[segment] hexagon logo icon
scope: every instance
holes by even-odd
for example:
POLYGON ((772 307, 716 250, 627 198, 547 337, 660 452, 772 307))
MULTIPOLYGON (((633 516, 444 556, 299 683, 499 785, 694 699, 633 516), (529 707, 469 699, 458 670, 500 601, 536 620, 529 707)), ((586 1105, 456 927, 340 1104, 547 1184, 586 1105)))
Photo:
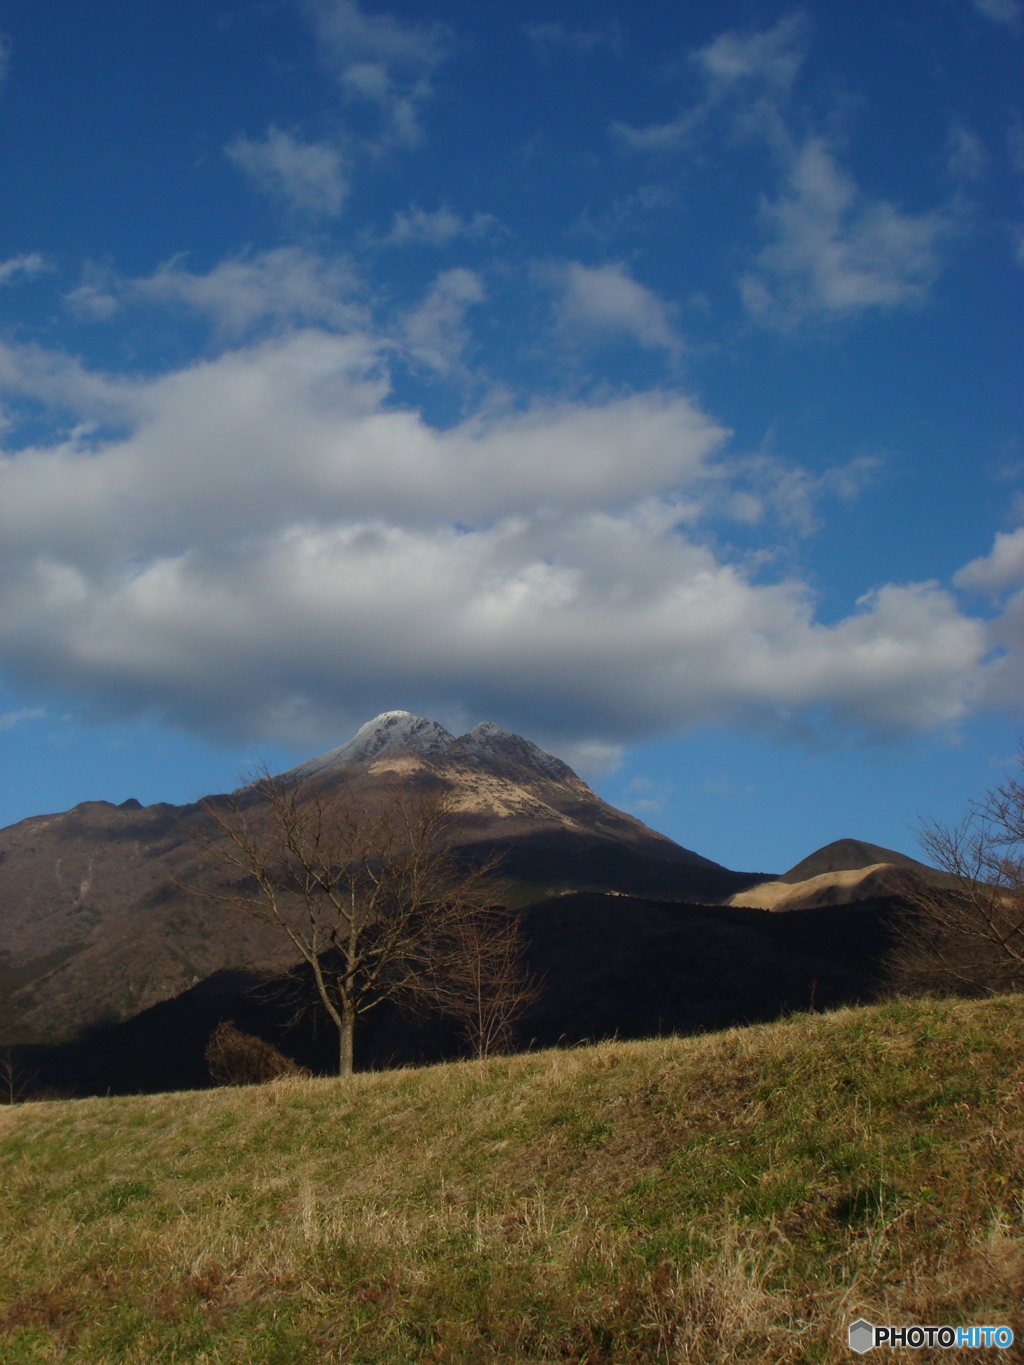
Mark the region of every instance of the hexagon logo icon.
POLYGON ((863 1318, 851 1324, 848 1330, 848 1339, 850 1349, 858 1353, 863 1353, 873 1348, 874 1344, 874 1326, 863 1318))

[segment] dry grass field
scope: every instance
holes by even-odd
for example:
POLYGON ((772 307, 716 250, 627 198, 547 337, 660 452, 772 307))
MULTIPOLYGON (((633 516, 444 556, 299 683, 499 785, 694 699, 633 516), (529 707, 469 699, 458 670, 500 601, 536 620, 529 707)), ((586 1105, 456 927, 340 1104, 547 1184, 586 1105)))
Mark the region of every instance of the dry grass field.
POLYGON ((7 1365, 35 1362, 279 1365, 326 1361, 380 1365, 416 1362, 657 1362, 674 1365, 847 1361, 845 1325, 859 1314, 875 1321, 1010 1323, 1020 1334, 1024 1239, 1024 999, 1007 997, 978 1002, 899 1002, 694 1038, 613 1044, 332 1080, 286 1080, 248 1089, 31 1104, 0 1110, 0 1359, 7 1365))

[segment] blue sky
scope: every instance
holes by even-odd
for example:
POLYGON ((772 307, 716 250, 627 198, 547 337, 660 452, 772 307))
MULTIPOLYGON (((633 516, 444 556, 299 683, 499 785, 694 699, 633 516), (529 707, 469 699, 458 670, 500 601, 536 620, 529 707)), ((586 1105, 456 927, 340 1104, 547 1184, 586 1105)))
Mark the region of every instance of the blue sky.
POLYGON ((0 0, 0 177, 0 823, 96 797, 183 800, 230 784, 257 755, 281 766, 338 743, 379 710, 405 708, 461 730, 487 718, 531 736, 575 764, 604 794, 696 850, 737 867, 781 868, 842 834, 908 848, 919 817, 952 818, 1013 762, 1024 694, 1024 463, 1020 398, 1024 204, 1021 0, 775 5, 365 3, 319 0, 34 5, 0 0))

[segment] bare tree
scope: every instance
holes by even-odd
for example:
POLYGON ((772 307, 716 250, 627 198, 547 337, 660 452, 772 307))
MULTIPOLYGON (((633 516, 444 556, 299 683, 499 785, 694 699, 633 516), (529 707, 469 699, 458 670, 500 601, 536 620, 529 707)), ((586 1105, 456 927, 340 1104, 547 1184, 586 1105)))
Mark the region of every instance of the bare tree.
POLYGON ((518 917, 503 906, 464 904, 436 948, 430 988, 433 1003, 458 1022, 463 1035, 479 1059, 508 1049, 512 1041, 514 1023, 539 997, 539 987, 526 966, 525 949, 518 917))
POLYGON ((11 1047, 7 1047, 0 1054, 0 1103, 13 1105, 31 1094, 33 1086, 37 1078, 37 1074, 21 1065, 15 1052, 11 1047))
MULTIPOLYGON (((964 816, 952 826, 930 821, 918 831, 919 842, 944 876, 932 884, 919 877, 905 879, 901 889, 906 909, 896 924, 896 943, 892 961, 892 979, 899 988, 949 989, 975 994, 993 990, 1024 990, 1024 781, 1013 777, 970 806, 964 816)), ((1024 770, 1024 745, 1018 756, 1024 770)))
POLYGON ((322 1005, 339 1032, 339 1074, 352 1074, 355 1026, 359 1017, 386 1000, 420 999, 439 976, 438 944, 452 942, 453 928, 481 898, 494 864, 467 865, 452 853, 450 805, 442 794, 411 791, 395 785, 364 798, 341 778, 331 784, 287 781, 262 772, 246 787, 226 798, 210 798, 202 803, 204 818, 189 830, 216 879, 208 878, 202 894, 230 911, 276 925, 309 967, 322 1005))

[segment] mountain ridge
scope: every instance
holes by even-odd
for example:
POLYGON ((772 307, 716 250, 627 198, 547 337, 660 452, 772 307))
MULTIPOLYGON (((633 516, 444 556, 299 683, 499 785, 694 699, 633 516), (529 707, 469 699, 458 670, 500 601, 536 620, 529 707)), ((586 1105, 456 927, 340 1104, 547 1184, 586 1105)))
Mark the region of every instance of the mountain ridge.
MULTIPOLYGON (((198 858, 186 832, 189 823, 201 817, 201 803, 178 807, 162 802, 145 807, 131 800, 123 803, 83 802, 69 811, 29 818, 0 831, 0 1042, 65 1037, 102 1021, 123 1020, 196 984, 216 971, 236 969, 280 971, 290 966, 289 952, 269 927, 251 923, 229 926, 211 917, 184 889, 198 874, 198 858)), ((389 781, 448 791, 452 799, 457 849, 470 860, 498 852, 503 860, 501 897, 517 907, 571 890, 660 896, 668 899, 717 902, 761 877, 730 871, 669 839, 606 803, 566 765, 531 742, 486 722, 458 739, 436 723, 404 712, 386 712, 361 728, 352 740, 279 775, 281 780, 348 781, 357 797, 369 798, 389 781)))

